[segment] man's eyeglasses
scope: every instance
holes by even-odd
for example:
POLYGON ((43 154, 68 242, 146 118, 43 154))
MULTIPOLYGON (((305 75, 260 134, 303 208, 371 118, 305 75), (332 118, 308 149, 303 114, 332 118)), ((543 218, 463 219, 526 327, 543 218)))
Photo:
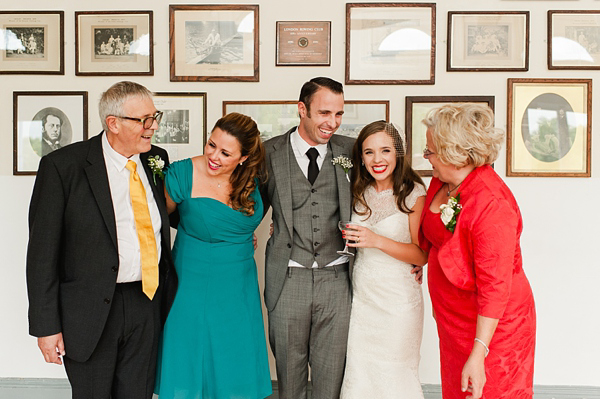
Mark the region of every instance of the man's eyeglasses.
POLYGON ((423 151, 423 155, 426 159, 427 158, 432 155, 434 155, 436 154, 428 149, 427 145, 426 145, 423 151))
POLYGON ((150 129, 153 125, 155 120, 159 125, 164 113, 162 111, 158 111, 152 116, 150 116, 142 118, 137 118, 122 116, 115 116, 115 117, 128 120, 139 122, 142 124, 144 129, 150 129))

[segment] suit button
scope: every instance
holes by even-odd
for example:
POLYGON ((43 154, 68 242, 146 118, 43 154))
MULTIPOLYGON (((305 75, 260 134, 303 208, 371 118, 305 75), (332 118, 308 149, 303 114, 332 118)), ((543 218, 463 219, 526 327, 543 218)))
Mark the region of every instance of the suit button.
POLYGON ((321 229, 316 228, 313 229, 314 232, 317 232, 321 229))
POLYGON ((317 257, 319 256, 319 253, 315 253, 314 256, 317 257))
POLYGON ((109 298, 105 298, 104 301, 105 304, 110 304, 111 300, 109 298))
POLYGON ((311 193, 316 193, 317 191, 317 190, 313 188, 312 190, 311 188, 311 193))
POLYGON ((314 246, 316 246, 320 245, 320 242, 314 242, 314 246))
POLYGON ((316 215, 313 215, 312 218, 314 219, 316 219, 320 216, 316 215))
POLYGON ((292 248, 292 246, 289 242, 287 245, 288 248, 292 248))
POLYGON ((111 269, 112 272, 117 272, 118 270, 119 269, 115 266, 114 265, 111 269))

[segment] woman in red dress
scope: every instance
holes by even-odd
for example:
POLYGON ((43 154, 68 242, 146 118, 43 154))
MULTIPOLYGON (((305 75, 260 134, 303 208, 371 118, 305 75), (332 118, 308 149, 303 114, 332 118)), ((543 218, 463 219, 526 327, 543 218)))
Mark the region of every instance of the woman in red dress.
POLYGON ((427 127, 427 145, 423 155, 433 166, 433 175, 421 219, 419 238, 421 248, 428 252, 428 283, 440 342, 442 389, 444 399, 484 398, 489 399, 507 398, 520 399, 533 397, 533 379, 536 318, 532 291, 522 268, 522 259, 519 241, 522 229, 522 220, 519 208, 511 192, 490 165, 496 159, 504 139, 504 132, 494 128, 494 115, 489 107, 475 104, 448 105, 431 111, 423 122, 427 127))

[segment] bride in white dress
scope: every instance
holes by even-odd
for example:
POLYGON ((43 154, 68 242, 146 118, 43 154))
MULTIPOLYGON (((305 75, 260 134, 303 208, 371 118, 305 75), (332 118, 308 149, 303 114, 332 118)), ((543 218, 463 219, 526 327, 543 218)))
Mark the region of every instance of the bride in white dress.
POLYGON ((357 248, 352 278, 353 296, 345 374, 341 394, 342 399, 386 398, 411 399, 422 399, 423 395, 418 374, 423 325, 423 298, 420 284, 423 265, 427 262, 426 254, 419 248, 417 235, 426 192, 421 178, 413 171, 405 160, 402 141, 398 132, 392 125, 381 120, 365 126, 361 132, 354 148, 353 160, 355 166, 360 165, 359 171, 354 170, 352 179, 353 203, 352 223, 344 233, 346 239, 355 242, 348 245, 357 248))

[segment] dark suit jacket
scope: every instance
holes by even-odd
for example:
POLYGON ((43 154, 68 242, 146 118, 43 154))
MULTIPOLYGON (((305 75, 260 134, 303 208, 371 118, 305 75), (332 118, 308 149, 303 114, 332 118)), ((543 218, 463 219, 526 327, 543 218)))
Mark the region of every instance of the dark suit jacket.
MULTIPOLYGON (((119 262, 114 211, 102 147, 102 133, 86 141, 76 143, 55 151, 41 159, 29 209, 29 225, 30 233, 27 254, 27 281, 29 301, 29 333, 35 337, 47 336, 62 332, 67 354, 71 359, 81 362, 87 360, 95 349, 106 322, 115 288, 119 262)), ((168 156, 165 150, 153 146, 149 152, 140 155, 160 212, 162 221, 159 287, 154 300, 162 309, 163 321, 172 302, 177 282, 170 250, 170 230, 164 195, 163 181, 157 177, 155 186, 147 161, 149 155, 159 155, 168 165, 168 156)))

